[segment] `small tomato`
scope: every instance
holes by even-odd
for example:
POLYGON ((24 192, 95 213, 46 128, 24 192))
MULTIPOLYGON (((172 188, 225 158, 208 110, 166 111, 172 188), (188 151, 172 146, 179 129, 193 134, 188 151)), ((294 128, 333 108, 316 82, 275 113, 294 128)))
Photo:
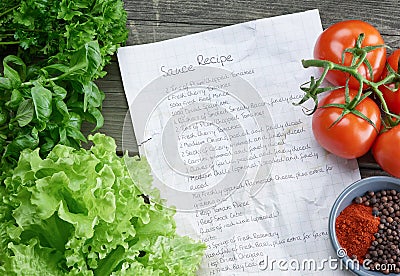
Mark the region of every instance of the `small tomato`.
MULTIPOLYGON (((395 83, 390 83, 392 84, 388 84, 380 86, 379 88, 382 93, 389 110, 390 111, 397 114, 400 114, 400 84, 397 84, 397 88, 395 83)), ((387 59, 388 65, 390 65, 392 69, 396 72, 398 71, 398 66, 400 55, 400 49, 398 49, 392 53, 387 59)), ((387 69, 385 69, 382 75, 382 79, 386 77, 389 73, 387 69)))
POLYGON ((396 177, 400 177, 400 151, 398 150, 400 147, 400 125, 398 125, 380 134, 377 138, 372 148, 372 153, 376 161, 381 167, 384 170, 390 174, 396 177))
MULTIPOLYGON (((358 158, 368 152, 378 134, 377 128, 379 130, 381 125, 380 116, 380 110, 376 103, 371 99, 367 97, 354 108, 363 114, 375 124, 376 128, 367 121, 352 113, 345 114, 339 121, 332 125, 342 114, 343 109, 338 107, 322 107, 325 105, 334 103, 337 104, 345 104, 345 89, 337 89, 326 95, 320 102, 317 109, 313 115, 312 120, 312 129, 315 138, 320 145, 328 151, 338 156, 348 159, 358 158)), ((357 91, 349 89, 349 94, 351 100, 357 95, 357 91)))
MULTIPOLYGON (((369 46, 383 45, 384 41, 381 35, 377 29, 366 22, 358 20, 348 20, 339 22, 328 27, 317 39, 314 49, 314 59, 328 60, 338 64, 342 64, 342 54, 345 49, 354 47, 358 37, 362 32, 365 36, 365 37, 361 45, 362 47, 369 46)), ((385 67, 386 59, 386 47, 381 47, 368 53, 366 58, 369 62, 372 68, 373 76, 373 81, 378 81, 385 67)), ((337 70, 330 70, 325 78, 334 85, 340 86, 344 86, 348 77, 348 74, 337 70)), ((358 68, 358 72, 364 77, 369 80, 371 80, 370 73, 366 64, 364 63, 358 68)), ((355 89, 359 89, 359 82, 352 76, 349 81, 349 87, 355 89)), ((346 53, 343 65, 350 66, 353 55, 350 53, 346 53)))

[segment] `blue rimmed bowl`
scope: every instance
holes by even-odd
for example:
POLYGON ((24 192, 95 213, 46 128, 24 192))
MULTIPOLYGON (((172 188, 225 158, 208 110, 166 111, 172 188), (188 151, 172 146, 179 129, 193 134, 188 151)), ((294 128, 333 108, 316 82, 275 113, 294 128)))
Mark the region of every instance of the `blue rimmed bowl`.
MULTIPOLYGON (((362 264, 357 265, 347 256, 342 256, 343 251, 337 239, 335 227, 336 219, 343 210, 352 203, 354 198, 358 196, 362 196, 369 191, 392 190, 400 191, 400 179, 386 176, 373 176, 356 181, 343 190, 334 203, 329 216, 329 223, 328 227, 330 239, 335 251, 338 255, 342 262, 349 270, 358 275, 365 276, 381 276, 385 274, 375 271, 371 271, 363 267, 362 264)), ((398 275, 400 274, 391 273, 390 275, 398 275)))

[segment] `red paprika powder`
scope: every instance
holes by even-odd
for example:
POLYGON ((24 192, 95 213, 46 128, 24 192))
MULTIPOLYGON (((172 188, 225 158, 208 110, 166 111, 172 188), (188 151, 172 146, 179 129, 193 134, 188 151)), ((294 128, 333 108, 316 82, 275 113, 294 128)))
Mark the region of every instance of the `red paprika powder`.
POLYGON ((380 223, 380 218, 372 216, 372 207, 370 207, 360 204, 353 203, 344 209, 339 215, 336 220, 336 234, 340 246, 346 250, 348 256, 351 257, 356 256, 359 262, 362 263, 373 240, 375 240, 374 234, 378 231, 378 227, 380 223))

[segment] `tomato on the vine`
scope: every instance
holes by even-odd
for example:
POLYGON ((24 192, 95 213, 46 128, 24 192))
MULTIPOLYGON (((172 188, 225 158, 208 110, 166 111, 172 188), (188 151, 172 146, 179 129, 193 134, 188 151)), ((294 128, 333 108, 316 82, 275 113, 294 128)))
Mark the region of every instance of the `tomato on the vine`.
MULTIPOLYGON (((400 84, 393 83, 380 86, 379 89, 382 93, 389 110, 393 113, 400 114, 400 84)), ((395 51, 388 57, 387 62, 390 67, 396 72, 398 71, 399 60, 400 56, 400 49, 398 49, 395 51)), ((385 69, 382 75, 382 79, 384 79, 389 73, 387 69, 385 69)))
MULTIPOLYGON (((384 41, 378 30, 368 23, 358 20, 349 20, 336 23, 327 28, 317 39, 314 49, 314 59, 328 60, 338 64, 342 64, 342 54, 345 49, 355 47, 358 36, 362 33, 366 36, 365 37, 361 45, 361 47, 383 45, 384 41)), ((371 66, 373 74, 373 81, 377 81, 385 68, 386 56, 386 47, 382 47, 373 50, 368 53, 366 58, 371 66)), ((340 86, 344 86, 348 77, 348 74, 337 70, 330 70, 325 78, 334 85, 340 86)), ((368 80, 371 80, 370 71, 364 62, 358 69, 358 71, 362 76, 368 80)), ((359 83, 354 77, 350 77, 349 82, 349 87, 355 89, 359 89, 359 83)), ((347 66, 351 65, 353 55, 350 53, 345 53, 345 59, 343 64, 347 66)), ((367 88, 365 85, 363 88, 367 88)))
MULTIPOLYGON (((345 104, 345 89, 337 89, 327 94, 320 102, 317 109, 313 115, 312 120, 312 129, 315 138, 320 145, 328 151, 336 155, 348 159, 358 158, 368 152, 378 134, 381 125, 380 114, 380 110, 376 103, 368 97, 361 101, 354 109, 362 113, 374 123, 375 127, 366 120, 350 112, 346 114, 338 121, 335 121, 342 115, 343 109, 338 107, 322 107, 328 104, 345 104)), ((351 100, 357 95, 357 91, 350 89, 348 94, 351 100)))
POLYGON ((400 177, 400 125, 398 125, 380 134, 377 138, 373 145, 372 149, 372 153, 374 157, 376 162, 380 165, 383 170, 396 177, 400 177))

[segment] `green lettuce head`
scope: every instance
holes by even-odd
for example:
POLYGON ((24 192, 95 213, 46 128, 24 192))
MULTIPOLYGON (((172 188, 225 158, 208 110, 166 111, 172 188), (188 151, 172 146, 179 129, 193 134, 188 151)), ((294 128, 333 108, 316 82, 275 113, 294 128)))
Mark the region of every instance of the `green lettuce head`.
MULTIPOLYGON (((154 203, 141 193, 137 184, 150 186, 152 179, 147 161, 138 157, 120 157, 116 155, 116 146, 113 138, 100 134, 88 137, 94 144, 90 150, 82 149, 78 150, 62 145, 55 146, 45 159, 41 158, 38 150, 23 150, 17 166, 13 171, 12 177, 8 177, 0 188, 1 201, 0 206, 0 274, 5 275, 173 275, 194 275, 201 261, 206 246, 189 238, 177 235, 173 209, 154 203), (125 164, 129 163, 129 172, 125 164)), ((158 190, 154 189, 148 196, 156 202, 160 202, 158 190)))

